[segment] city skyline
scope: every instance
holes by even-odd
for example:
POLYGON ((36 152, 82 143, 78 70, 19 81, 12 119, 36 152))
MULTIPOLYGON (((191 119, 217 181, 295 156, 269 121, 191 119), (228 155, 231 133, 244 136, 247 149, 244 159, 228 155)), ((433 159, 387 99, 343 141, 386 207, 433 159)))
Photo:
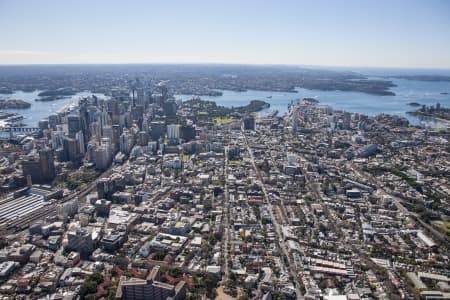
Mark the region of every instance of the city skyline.
POLYGON ((450 299, 450 1, 272 0, 186 1, 100 0, 58 1, 0 0, 0 223, 0 299, 207 300, 289 300, 450 299))
POLYGON ((186 2, 172 1, 163 3, 136 1, 131 4, 126 4, 116 1, 97 1, 93 3, 79 0, 75 3, 44 1, 0 1, 0 30, 3 42, 0 48, 0 64, 81 64, 166 63, 267 64, 303 65, 314 66, 424 68, 450 69, 450 32, 449 3, 445 1, 397 1, 393 3, 379 0, 375 3, 355 1, 338 2, 329 1, 309 2, 285 1, 281 4, 270 1, 213 3, 205 1, 186 2))

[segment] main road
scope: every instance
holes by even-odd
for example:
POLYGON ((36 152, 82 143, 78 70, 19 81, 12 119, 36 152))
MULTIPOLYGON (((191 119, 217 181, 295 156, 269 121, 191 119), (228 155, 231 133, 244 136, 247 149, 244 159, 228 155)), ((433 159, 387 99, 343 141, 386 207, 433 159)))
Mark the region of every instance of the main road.
POLYGON ((281 232, 280 226, 273 212, 273 207, 269 199, 267 191, 261 175, 259 170, 256 165, 252 149, 251 149, 244 131, 242 133, 248 153, 249 153, 252 165, 256 173, 262 189, 264 196, 264 200, 266 204, 269 208, 269 212, 279 243, 279 247, 282 251, 282 253, 288 264, 287 266, 285 265, 295 282, 294 283, 296 294, 298 300, 304 299, 302 294, 298 286, 298 282, 300 282, 298 276, 298 270, 296 269, 296 265, 289 254, 286 243, 281 232))

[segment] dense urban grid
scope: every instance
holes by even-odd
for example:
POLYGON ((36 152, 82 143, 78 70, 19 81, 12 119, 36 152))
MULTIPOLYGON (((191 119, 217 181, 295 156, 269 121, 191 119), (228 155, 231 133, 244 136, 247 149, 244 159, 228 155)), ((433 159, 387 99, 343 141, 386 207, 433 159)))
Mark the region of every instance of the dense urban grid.
MULTIPOLYGON (((227 108, 197 98, 183 102, 176 100, 167 80, 147 84, 141 78, 108 84, 100 89, 107 97, 89 96, 38 123, 38 128, 29 133, 23 132, 3 138, 0 151, 0 232, 0 299, 233 299, 428 299, 450 299, 450 188, 449 129, 432 130, 410 126, 405 118, 387 115, 371 117, 356 113, 336 111, 312 98, 293 100, 286 115, 257 113, 268 104, 257 100, 246 106, 227 108)), ((208 85, 189 86, 189 92, 207 93, 214 88, 209 78, 208 85)), ((40 95, 44 97, 62 96, 59 90, 40 95)), ((21 88, 18 80, 3 90, 21 88)), ((188 80, 177 83, 178 89, 187 88, 188 80)), ((424 106, 420 112, 430 114, 431 109, 424 106)), ((433 111, 449 113, 436 106, 433 111)), ((278 89, 291 89, 283 83, 278 89)))

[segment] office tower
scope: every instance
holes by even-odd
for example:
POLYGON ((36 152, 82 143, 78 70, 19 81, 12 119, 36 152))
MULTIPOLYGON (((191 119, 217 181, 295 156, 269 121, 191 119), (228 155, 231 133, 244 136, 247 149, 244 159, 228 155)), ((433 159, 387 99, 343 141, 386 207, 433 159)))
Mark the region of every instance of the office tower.
POLYGON ((176 101, 170 101, 164 102, 162 106, 163 110, 163 114, 166 116, 175 116, 177 111, 177 106, 175 102, 176 101))
POLYGON ((94 151, 94 158, 95 164, 97 169, 102 171, 107 170, 110 164, 110 155, 108 147, 104 145, 102 145, 97 147, 94 151))
POLYGON ((137 99, 135 105, 139 105, 143 107, 145 106, 145 94, 144 89, 141 85, 141 87, 137 88, 137 99))
POLYGON ((188 142, 194 139, 195 139, 196 133, 196 132, 195 128, 191 125, 182 125, 180 128, 180 137, 186 142, 188 142))
POLYGON ((81 130, 80 117, 77 115, 69 115, 68 117, 67 115, 68 132, 68 136, 71 138, 75 138, 76 133, 80 131, 81 130))
POLYGON ((85 139, 83 131, 80 131, 76 133, 75 138, 78 142, 79 148, 79 153, 82 155, 84 155, 86 151, 85 143, 85 139))
POLYGON ((168 139, 175 140, 180 138, 180 125, 176 124, 169 124, 171 125, 167 125, 167 135, 168 139))
POLYGON ((83 148, 82 152, 83 154, 86 150, 85 146, 89 140, 91 136, 90 131, 90 127, 89 126, 90 124, 87 99, 83 99, 86 101, 80 101, 79 107, 80 117, 80 127, 82 134, 83 140, 79 142, 83 148))
POLYGON ((59 124, 59 119, 57 114, 52 114, 48 116, 49 127, 54 130, 55 130, 57 125, 59 124))
POLYGON ((121 126, 119 125, 113 125, 112 128, 112 146, 115 152, 119 149, 120 141, 120 136, 122 132, 121 131, 121 126))
POLYGON ((53 152, 51 149, 44 149, 39 151, 39 159, 36 157, 31 157, 26 160, 22 161, 22 171, 24 176, 31 179, 32 183, 41 184, 46 183, 50 183, 54 179, 56 175, 54 163, 53 152))
POLYGON ((113 130, 112 126, 104 126, 102 129, 102 138, 110 138, 108 139, 113 140, 113 130))
POLYGON ((141 146, 146 146, 148 144, 149 140, 149 135, 148 133, 144 131, 140 131, 137 135, 137 141, 136 143, 141 146))
POLYGON ((49 127, 49 121, 47 119, 43 119, 39 121, 38 124, 38 128, 42 130, 48 129, 49 127))
POLYGON ((293 132, 297 132, 298 128, 298 117, 299 119, 298 113, 298 109, 294 107, 292 113, 291 125, 292 127, 293 132))
POLYGON ((156 141, 158 140, 165 135, 165 130, 166 126, 165 126, 164 122, 158 121, 154 121, 153 123, 152 121, 150 125, 151 129, 151 136, 152 140, 156 141))
POLYGON ((243 119, 243 129, 246 130, 255 130, 255 118, 253 116, 249 115, 243 119))
POLYGON ((66 161, 78 162, 81 158, 81 156, 79 150, 79 143, 76 139, 67 137, 64 137, 63 142, 63 160, 66 161))
POLYGON ((39 151, 40 163, 43 181, 46 182, 50 182, 54 179, 56 175, 54 162, 54 158, 53 151, 50 149, 44 149, 39 151))
POLYGON ((144 106, 142 105, 135 105, 137 106, 133 107, 131 113, 132 119, 137 125, 138 123, 139 128, 142 128, 142 124, 144 111, 144 106))
POLYGON ((130 155, 131 150, 134 145, 133 135, 131 133, 128 129, 124 129, 124 130, 121 136, 120 137, 120 152, 121 152, 128 155, 129 153, 130 155))
POLYGON ((31 157, 26 160, 22 161, 22 171, 25 178, 31 179, 31 182, 39 184, 44 183, 42 176, 40 161, 37 159, 33 157, 31 157))
POLYGON ((347 130, 351 128, 351 114, 348 112, 344 112, 343 119, 343 129, 346 129, 347 130))

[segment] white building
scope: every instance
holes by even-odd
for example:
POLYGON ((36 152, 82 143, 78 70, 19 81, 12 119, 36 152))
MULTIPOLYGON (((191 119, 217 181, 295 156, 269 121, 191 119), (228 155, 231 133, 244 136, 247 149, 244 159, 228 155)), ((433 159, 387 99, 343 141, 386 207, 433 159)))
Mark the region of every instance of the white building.
POLYGON ((169 124, 171 125, 167 125, 167 137, 170 139, 179 139, 180 137, 180 125, 174 124, 169 124))

